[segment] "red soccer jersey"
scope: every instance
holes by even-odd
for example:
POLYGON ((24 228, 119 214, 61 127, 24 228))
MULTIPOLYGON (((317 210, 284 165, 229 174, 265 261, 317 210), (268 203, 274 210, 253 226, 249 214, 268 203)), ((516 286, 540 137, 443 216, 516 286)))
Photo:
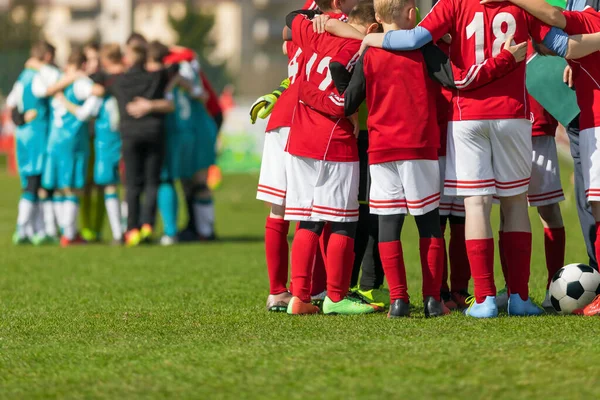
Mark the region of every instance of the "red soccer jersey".
POLYGON ((530 106, 531 111, 532 131, 532 136, 555 136, 558 125, 558 121, 541 106, 533 97, 529 96, 530 106))
POLYGON ((304 5, 303 10, 317 10, 319 9, 315 1, 313 0, 306 0, 304 5))
MULTIPOLYGON (((573 60, 568 61, 573 71, 573 76, 577 99, 581 111, 580 122, 580 127, 582 130, 596 127, 600 127, 600 53, 596 52, 581 59, 573 60)), ((567 11, 563 12, 567 22, 564 30, 567 34, 572 35, 594 33, 600 31, 600 14, 590 7, 581 12, 574 11, 570 12, 567 11)))
MULTIPOLYGON (((514 35, 515 42, 521 43, 531 38, 537 42, 541 42, 551 28, 510 3, 500 3, 484 6, 477 0, 439 0, 420 25, 429 31, 435 43, 448 32, 452 35, 450 55, 452 62, 458 69, 466 70, 472 66, 483 63, 485 59, 495 57, 501 53, 504 43, 509 36, 514 35)), ((520 63, 516 70, 484 87, 467 92, 458 91, 453 99, 452 120, 528 119, 527 92, 525 86, 525 63, 520 63)), ((471 74, 477 74, 479 70, 475 68, 471 74)))
MULTIPOLYGON (((296 108, 290 132, 287 149, 290 154, 297 156, 329 161, 344 162, 358 161, 358 152, 356 140, 353 134, 353 125, 348 119, 332 117, 318 111, 299 101, 296 108)), ((347 54, 356 54, 360 47, 360 41, 339 38, 328 34, 318 34, 313 31, 312 22, 300 15, 293 21, 292 30, 292 39, 303 51, 301 56, 300 69, 296 84, 310 82, 314 84, 322 91, 336 91, 329 69, 329 63, 340 51, 348 46, 353 46, 356 50, 347 54)), ((350 64, 351 59, 347 59, 344 64, 350 64)))

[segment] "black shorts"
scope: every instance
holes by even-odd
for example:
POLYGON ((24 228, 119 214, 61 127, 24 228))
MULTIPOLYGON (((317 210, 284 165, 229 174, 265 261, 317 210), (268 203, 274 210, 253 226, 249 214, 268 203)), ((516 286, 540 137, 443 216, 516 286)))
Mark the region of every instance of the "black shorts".
POLYGON ((358 149, 359 157, 360 173, 359 192, 358 199, 360 204, 368 204, 369 200, 370 183, 370 179, 368 157, 368 153, 367 153, 369 144, 368 139, 368 132, 365 130, 361 130, 359 134, 358 141, 358 149))

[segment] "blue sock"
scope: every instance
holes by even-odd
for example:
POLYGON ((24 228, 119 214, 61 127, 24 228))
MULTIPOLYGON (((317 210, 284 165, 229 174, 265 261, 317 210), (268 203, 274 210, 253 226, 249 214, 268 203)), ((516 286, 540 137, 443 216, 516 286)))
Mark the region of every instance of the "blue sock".
POLYGON ((177 225, 178 203, 177 194, 174 185, 171 183, 163 183, 159 186, 158 195, 158 207, 163 221, 164 229, 164 234, 172 237, 177 235, 177 225))

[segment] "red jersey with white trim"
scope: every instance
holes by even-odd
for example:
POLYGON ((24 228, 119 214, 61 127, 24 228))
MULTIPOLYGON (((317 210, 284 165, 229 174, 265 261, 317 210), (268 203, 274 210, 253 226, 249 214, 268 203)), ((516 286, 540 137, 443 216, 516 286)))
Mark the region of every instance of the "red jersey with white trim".
MULTIPOLYGON (((567 60, 573 71, 573 78, 579 107, 581 111, 580 120, 580 129, 582 130, 596 127, 600 127, 600 52, 595 52, 585 57, 575 60, 567 60)), ((600 31, 600 14, 590 7, 581 12, 570 11, 563 11, 567 23, 564 30, 567 34, 572 35, 594 33, 600 31)))
MULTIPOLYGON (((516 43, 521 43, 531 38, 537 42, 541 42, 551 28, 528 14, 518 7, 507 2, 481 5, 479 0, 439 0, 420 25, 430 32, 435 43, 448 33, 452 36, 450 55, 452 62, 458 69, 467 70, 473 75, 479 74, 480 69, 470 67, 483 64, 485 59, 492 58, 500 54, 507 38, 513 34, 516 43)), ((458 90, 453 99, 453 106, 450 120, 529 119, 527 92, 525 86, 525 63, 520 63, 514 71, 505 76, 478 89, 466 92, 458 90)), ((464 83, 468 83, 472 76, 467 76, 464 83)))
POLYGON ((315 1, 313 0, 307 0, 304 5, 303 10, 317 10, 319 9, 315 1))
MULTIPOLYGON (((302 102, 298 101, 288 140, 287 151, 292 155, 322 160, 341 162, 351 162, 358 161, 358 152, 356 139, 353 134, 353 125, 348 119, 332 117, 310 107, 302 102)), ((310 82, 316 85, 319 90, 326 92, 333 91, 338 94, 329 70, 330 61, 343 49, 351 46, 354 50, 347 53, 357 55, 361 42, 357 40, 338 38, 327 33, 323 34, 314 33, 312 22, 300 14, 292 23, 292 39, 303 50, 299 75, 296 83, 310 82)), ((353 59, 344 60, 344 65, 350 65, 353 59)))

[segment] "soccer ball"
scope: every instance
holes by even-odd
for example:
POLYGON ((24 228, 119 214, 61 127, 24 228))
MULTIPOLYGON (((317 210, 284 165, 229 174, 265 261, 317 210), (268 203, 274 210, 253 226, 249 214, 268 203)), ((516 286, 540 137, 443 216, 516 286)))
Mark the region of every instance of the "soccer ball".
POLYGON ((560 314, 570 314, 575 310, 583 308, 592 302, 596 295, 600 294, 600 274, 588 265, 576 264, 570 264, 557 271, 553 278, 549 290, 550 298, 553 308, 560 314))

